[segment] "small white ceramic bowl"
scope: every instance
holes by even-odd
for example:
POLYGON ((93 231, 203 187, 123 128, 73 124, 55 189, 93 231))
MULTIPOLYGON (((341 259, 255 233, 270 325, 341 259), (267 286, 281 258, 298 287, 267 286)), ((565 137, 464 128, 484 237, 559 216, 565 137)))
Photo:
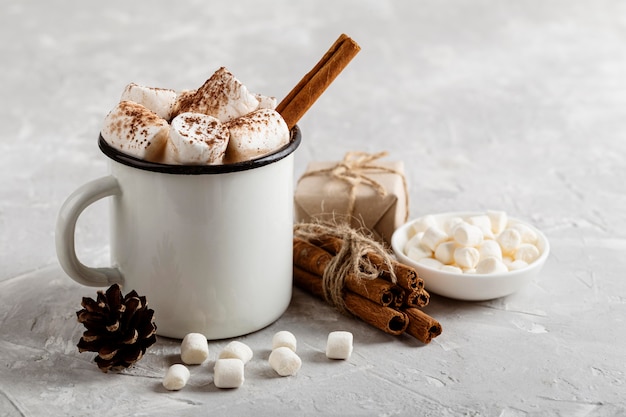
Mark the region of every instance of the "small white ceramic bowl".
MULTIPOLYGON (((422 218, 412 220, 397 229, 392 236, 391 242, 392 248, 399 261, 416 269, 419 275, 424 281, 425 287, 429 292, 455 299, 471 301, 482 301, 502 297, 514 293, 532 281, 539 273, 549 255, 549 243, 544 234, 533 226, 517 219, 508 217, 509 224, 520 223, 532 229, 538 236, 537 246, 540 252, 539 258, 525 268, 502 273, 484 274, 468 273, 464 274, 438 270, 421 264, 407 257, 404 252, 404 248, 410 237, 411 225, 422 218)), ((484 214, 484 212, 452 212, 432 215, 438 223, 443 224, 447 218, 468 216, 484 214)))

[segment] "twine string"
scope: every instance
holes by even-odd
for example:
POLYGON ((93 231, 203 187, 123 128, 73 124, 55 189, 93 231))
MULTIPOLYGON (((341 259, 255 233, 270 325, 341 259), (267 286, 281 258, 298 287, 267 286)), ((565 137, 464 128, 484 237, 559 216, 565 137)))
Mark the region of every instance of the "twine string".
POLYGON ((347 219, 351 218, 354 213, 356 201, 357 189, 360 184, 364 184, 369 186, 382 197, 387 196, 387 191, 381 183, 371 178, 366 174, 379 173, 385 173, 396 174, 400 176, 402 180, 405 194, 407 198, 405 198, 405 217, 404 221, 408 220, 409 206, 408 208, 408 189, 405 177, 402 173, 397 170, 373 164, 376 161, 388 155, 388 151, 383 151, 371 154, 365 152, 353 151, 345 154, 343 160, 329 168, 308 171, 301 176, 298 182, 307 177, 317 175, 328 175, 332 178, 344 181, 350 187, 348 203, 346 211, 347 219))
POLYGON ((341 247, 337 253, 331 260, 324 271, 322 279, 325 300, 343 313, 348 314, 343 297, 345 282, 348 276, 352 275, 358 279, 371 280, 379 277, 380 267, 385 267, 390 273, 390 278, 393 283, 397 281, 392 263, 393 259, 390 253, 379 243, 362 232, 345 224, 317 223, 299 223, 294 226, 294 236, 311 243, 330 238, 340 239, 342 243, 341 247), (376 265, 369 260, 368 253, 373 253, 379 256, 382 260, 383 265, 376 265))

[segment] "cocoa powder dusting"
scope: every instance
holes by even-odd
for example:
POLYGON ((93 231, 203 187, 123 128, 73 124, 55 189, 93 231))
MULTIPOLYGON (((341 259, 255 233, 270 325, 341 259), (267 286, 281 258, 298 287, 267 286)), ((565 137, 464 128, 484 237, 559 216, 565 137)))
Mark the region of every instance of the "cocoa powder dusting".
POLYGON ((178 113, 191 112, 202 113, 210 115, 214 115, 218 114, 219 109, 225 106, 228 102, 228 98, 232 91, 238 88, 237 83, 233 75, 225 67, 221 67, 197 90, 195 94, 191 94, 181 97, 177 111, 178 113))

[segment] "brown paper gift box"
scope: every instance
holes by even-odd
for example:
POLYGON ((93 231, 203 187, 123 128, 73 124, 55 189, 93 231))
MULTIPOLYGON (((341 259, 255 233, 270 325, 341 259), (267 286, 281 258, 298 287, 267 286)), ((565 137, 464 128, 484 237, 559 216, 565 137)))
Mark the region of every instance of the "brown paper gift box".
MULTIPOLYGON (((347 219, 350 204, 352 180, 355 188, 354 208, 351 214, 351 226, 355 228, 366 227, 376 238, 389 244, 393 232, 408 219, 408 198, 404 173, 404 164, 400 161, 391 162, 373 161, 363 166, 355 167, 348 172, 350 179, 346 180, 339 178, 331 171, 342 163, 334 162, 311 162, 300 179, 295 190, 295 216, 297 222, 312 222, 316 221, 333 222, 341 222, 347 219)), ((339 168, 340 172, 345 170, 339 168)))

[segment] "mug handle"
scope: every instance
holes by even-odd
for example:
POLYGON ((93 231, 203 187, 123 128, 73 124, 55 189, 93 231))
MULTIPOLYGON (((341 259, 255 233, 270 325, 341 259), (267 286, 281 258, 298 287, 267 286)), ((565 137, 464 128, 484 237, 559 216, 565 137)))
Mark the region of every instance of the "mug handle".
POLYGON ((121 195, 121 190, 115 177, 109 175, 86 183, 71 194, 61 207, 57 220, 55 238, 57 256, 61 266, 70 277, 77 282, 84 285, 100 287, 109 286, 114 283, 123 284, 123 277, 118 269, 109 267, 103 268, 92 268, 81 263, 76 254, 75 245, 75 233, 76 223, 80 214, 91 204, 105 197, 117 195, 121 195))

